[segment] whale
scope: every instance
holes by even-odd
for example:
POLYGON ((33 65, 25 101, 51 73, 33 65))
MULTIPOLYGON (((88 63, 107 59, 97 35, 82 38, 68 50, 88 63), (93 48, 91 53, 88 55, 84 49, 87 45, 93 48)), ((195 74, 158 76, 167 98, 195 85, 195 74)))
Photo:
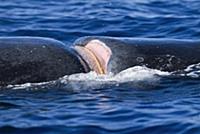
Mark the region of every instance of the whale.
POLYGON ((116 74, 131 67, 138 66, 144 66, 153 69, 157 69, 163 71, 174 72, 183 70, 190 65, 197 64, 200 62, 200 40, 172 39, 168 39, 164 38, 160 39, 152 38, 129 38, 115 37, 93 36, 82 37, 74 41, 74 44, 68 45, 55 39, 43 37, 38 37, 22 36, 20 37, 0 37, 0 86, 14 85, 17 84, 32 83, 45 82, 59 79, 61 77, 68 75, 79 73, 86 73, 93 71, 100 75, 105 75, 109 73, 116 74))
POLYGON ((55 80, 65 75, 68 75, 76 73, 86 73, 86 66, 82 65, 85 64, 80 62, 82 61, 78 55, 74 50, 67 46, 62 42, 54 39, 41 37, 0 37, 0 86, 4 86, 16 84, 33 83, 50 81, 55 80))
POLYGON ((173 39, 161 38, 162 39, 154 38, 125 38, 95 36, 83 37, 75 41, 74 46, 75 50, 77 50, 91 66, 91 61, 87 60, 93 56, 87 56, 88 50, 96 56, 97 64, 89 67, 101 74, 111 73, 116 74, 128 68, 136 66, 144 66, 153 69, 162 70, 160 71, 177 72, 187 68, 189 65, 198 64, 200 61, 200 40, 173 39))

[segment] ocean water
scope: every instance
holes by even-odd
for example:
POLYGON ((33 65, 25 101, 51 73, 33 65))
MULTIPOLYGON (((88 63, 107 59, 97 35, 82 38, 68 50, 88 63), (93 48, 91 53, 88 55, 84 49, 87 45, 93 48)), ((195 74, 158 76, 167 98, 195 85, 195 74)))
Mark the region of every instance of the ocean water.
MULTIPOLYGON (((126 134, 200 134, 200 86, 199 65, 195 65, 187 68, 186 73, 172 78, 170 73, 137 66, 126 70, 116 75, 99 76, 92 72, 85 74, 76 74, 64 77, 54 81, 41 83, 28 83, 21 85, 11 85, 0 89, 0 134, 65 134, 69 133, 84 134, 109 134, 113 133, 126 134)), ((38 0, 0 0, 0 36, 32 36, 49 37, 63 41, 66 45, 70 45, 79 37, 96 35, 101 36, 128 37, 163 38, 194 39, 200 39, 200 0, 194 0, 108 0, 46 0, 42 1, 38 0)))

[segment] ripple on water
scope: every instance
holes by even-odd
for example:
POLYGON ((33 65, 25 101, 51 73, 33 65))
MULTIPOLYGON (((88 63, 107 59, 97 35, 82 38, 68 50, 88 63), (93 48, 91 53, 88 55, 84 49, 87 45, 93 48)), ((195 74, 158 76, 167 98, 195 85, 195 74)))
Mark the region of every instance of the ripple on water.
MULTIPOLYGON (((185 70, 184 74, 167 75, 162 72, 141 68, 134 68, 127 70, 116 76, 111 75, 107 76, 98 76, 92 72, 88 74, 78 74, 71 76, 67 76, 55 81, 40 83, 29 83, 22 85, 11 85, 6 88, 0 90, 0 133, 5 134, 18 133, 22 134, 33 133, 31 134, 40 133, 48 134, 57 133, 117 133, 121 134, 134 133, 150 134, 161 133, 199 133, 199 122, 200 118, 199 111, 200 103, 199 99, 200 93, 198 66, 192 66, 185 70)), ((103 0, 99 1, 95 0, 86 0, 82 1, 74 0, 61 1, 49 0, 45 1, 33 0, 7 0, 0 3, 0 36, 32 36, 51 37, 63 41, 67 45, 71 45, 78 37, 94 35, 112 36, 119 37, 143 37, 166 38, 195 39, 199 39, 200 31, 200 0, 175 0, 171 1, 163 0, 137 0, 133 1, 127 0, 103 0)))

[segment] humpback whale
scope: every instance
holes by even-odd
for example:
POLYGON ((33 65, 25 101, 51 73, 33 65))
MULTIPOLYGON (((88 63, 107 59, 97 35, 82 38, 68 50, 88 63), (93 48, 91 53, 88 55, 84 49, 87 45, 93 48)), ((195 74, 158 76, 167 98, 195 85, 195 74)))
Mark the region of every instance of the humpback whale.
POLYGON ((106 37, 92 36, 90 37, 82 37, 75 41, 73 45, 69 46, 66 45, 62 42, 54 39, 41 37, 0 37, 0 86, 6 86, 10 84, 21 84, 29 82, 34 83, 55 80, 65 75, 69 75, 77 73, 86 73, 90 71, 94 71, 99 74, 104 74, 111 73, 115 74, 130 67, 139 66, 143 66, 154 69, 171 72, 183 70, 190 65, 200 63, 200 41, 196 40, 165 39, 135 38, 124 38, 106 37))
POLYGON ((5 86, 11 84, 21 84, 29 82, 42 82, 54 80, 65 75, 68 75, 76 73, 86 72, 81 59, 75 51, 68 47, 63 43, 59 41, 53 39, 37 37, 1 37, 0 40, 0 86, 5 86))
POLYGON ((92 66, 90 67, 97 72, 104 73, 111 72, 115 74, 121 71, 134 66, 144 66, 153 69, 157 69, 163 71, 173 72, 176 71, 180 71, 186 68, 190 65, 200 63, 200 40, 194 40, 172 39, 166 39, 144 38, 123 38, 103 37, 96 37, 83 37, 75 41, 74 48, 87 60, 89 56, 85 56, 87 52, 85 49, 89 50, 95 55, 100 67, 104 71, 99 71, 98 67, 92 66))

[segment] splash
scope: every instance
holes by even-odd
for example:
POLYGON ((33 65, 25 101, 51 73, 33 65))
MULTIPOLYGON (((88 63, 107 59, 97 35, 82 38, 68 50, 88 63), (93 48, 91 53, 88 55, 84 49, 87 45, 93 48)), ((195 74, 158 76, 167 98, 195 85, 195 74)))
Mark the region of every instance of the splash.
POLYGON ((69 91, 81 91, 85 90, 102 89, 117 87, 121 87, 126 86, 126 88, 149 89, 153 87, 153 88, 160 85, 160 80, 163 78, 174 79, 172 78, 179 79, 185 78, 188 79, 200 79, 200 63, 196 64, 194 64, 187 67, 186 69, 174 72, 166 72, 154 69, 152 69, 142 66, 137 66, 126 69, 115 75, 111 73, 110 73, 106 75, 101 75, 94 73, 96 72, 82 73, 70 75, 67 75, 58 79, 58 80, 46 82, 38 83, 28 83, 17 85, 10 85, 5 88, 7 89, 11 89, 16 90, 20 89, 31 90, 52 89, 63 89, 69 91))
POLYGON ((69 90, 77 91, 84 90, 99 89, 113 87, 118 87, 122 85, 125 85, 129 87, 135 87, 144 88, 157 85, 158 84, 160 79, 164 76, 168 76, 171 74, 168 72, 163 72, 158 70, 152 69, 150 69, 146 67, 138 66, 134 66, 136 67, 129 68, 115 75, 111 73, 110 73, 106 75, 99 75, 94 72, 75 74, 71 75, 67 75, 57 80, 53 81, 38 83, 29 83, 18 85, 11 85, 7 86, 7 88, 14 89, 23 89, 30 90, 55 88, 59 88, 69 90))
POLYGON ((177 78, 185 78, 189 79, 187 78, 192 79, 200 79, 200 63, 196 63, 198 64, 189 65, 186 69, 177 71, 172 73, 171 76, 177 78))
POLYGON ((147 67, 135 66, 136 67, 129 68, 115 75, 114 75, 111 73, 107 75, 99 75, 94 72, 92 72, 85 74, 76 74, 68 76, 61 78, 61 83, 65 83, 67 87, 70 87, 76 90, 98 89, 100 89, 112 87, 118 87, 124 85, 128 86, 130 88, 134 87, 141 88, 147 88, 156 86, 159 82, 159 81, 161 77, 170 75, 170 73, 148 68, 147 67))

